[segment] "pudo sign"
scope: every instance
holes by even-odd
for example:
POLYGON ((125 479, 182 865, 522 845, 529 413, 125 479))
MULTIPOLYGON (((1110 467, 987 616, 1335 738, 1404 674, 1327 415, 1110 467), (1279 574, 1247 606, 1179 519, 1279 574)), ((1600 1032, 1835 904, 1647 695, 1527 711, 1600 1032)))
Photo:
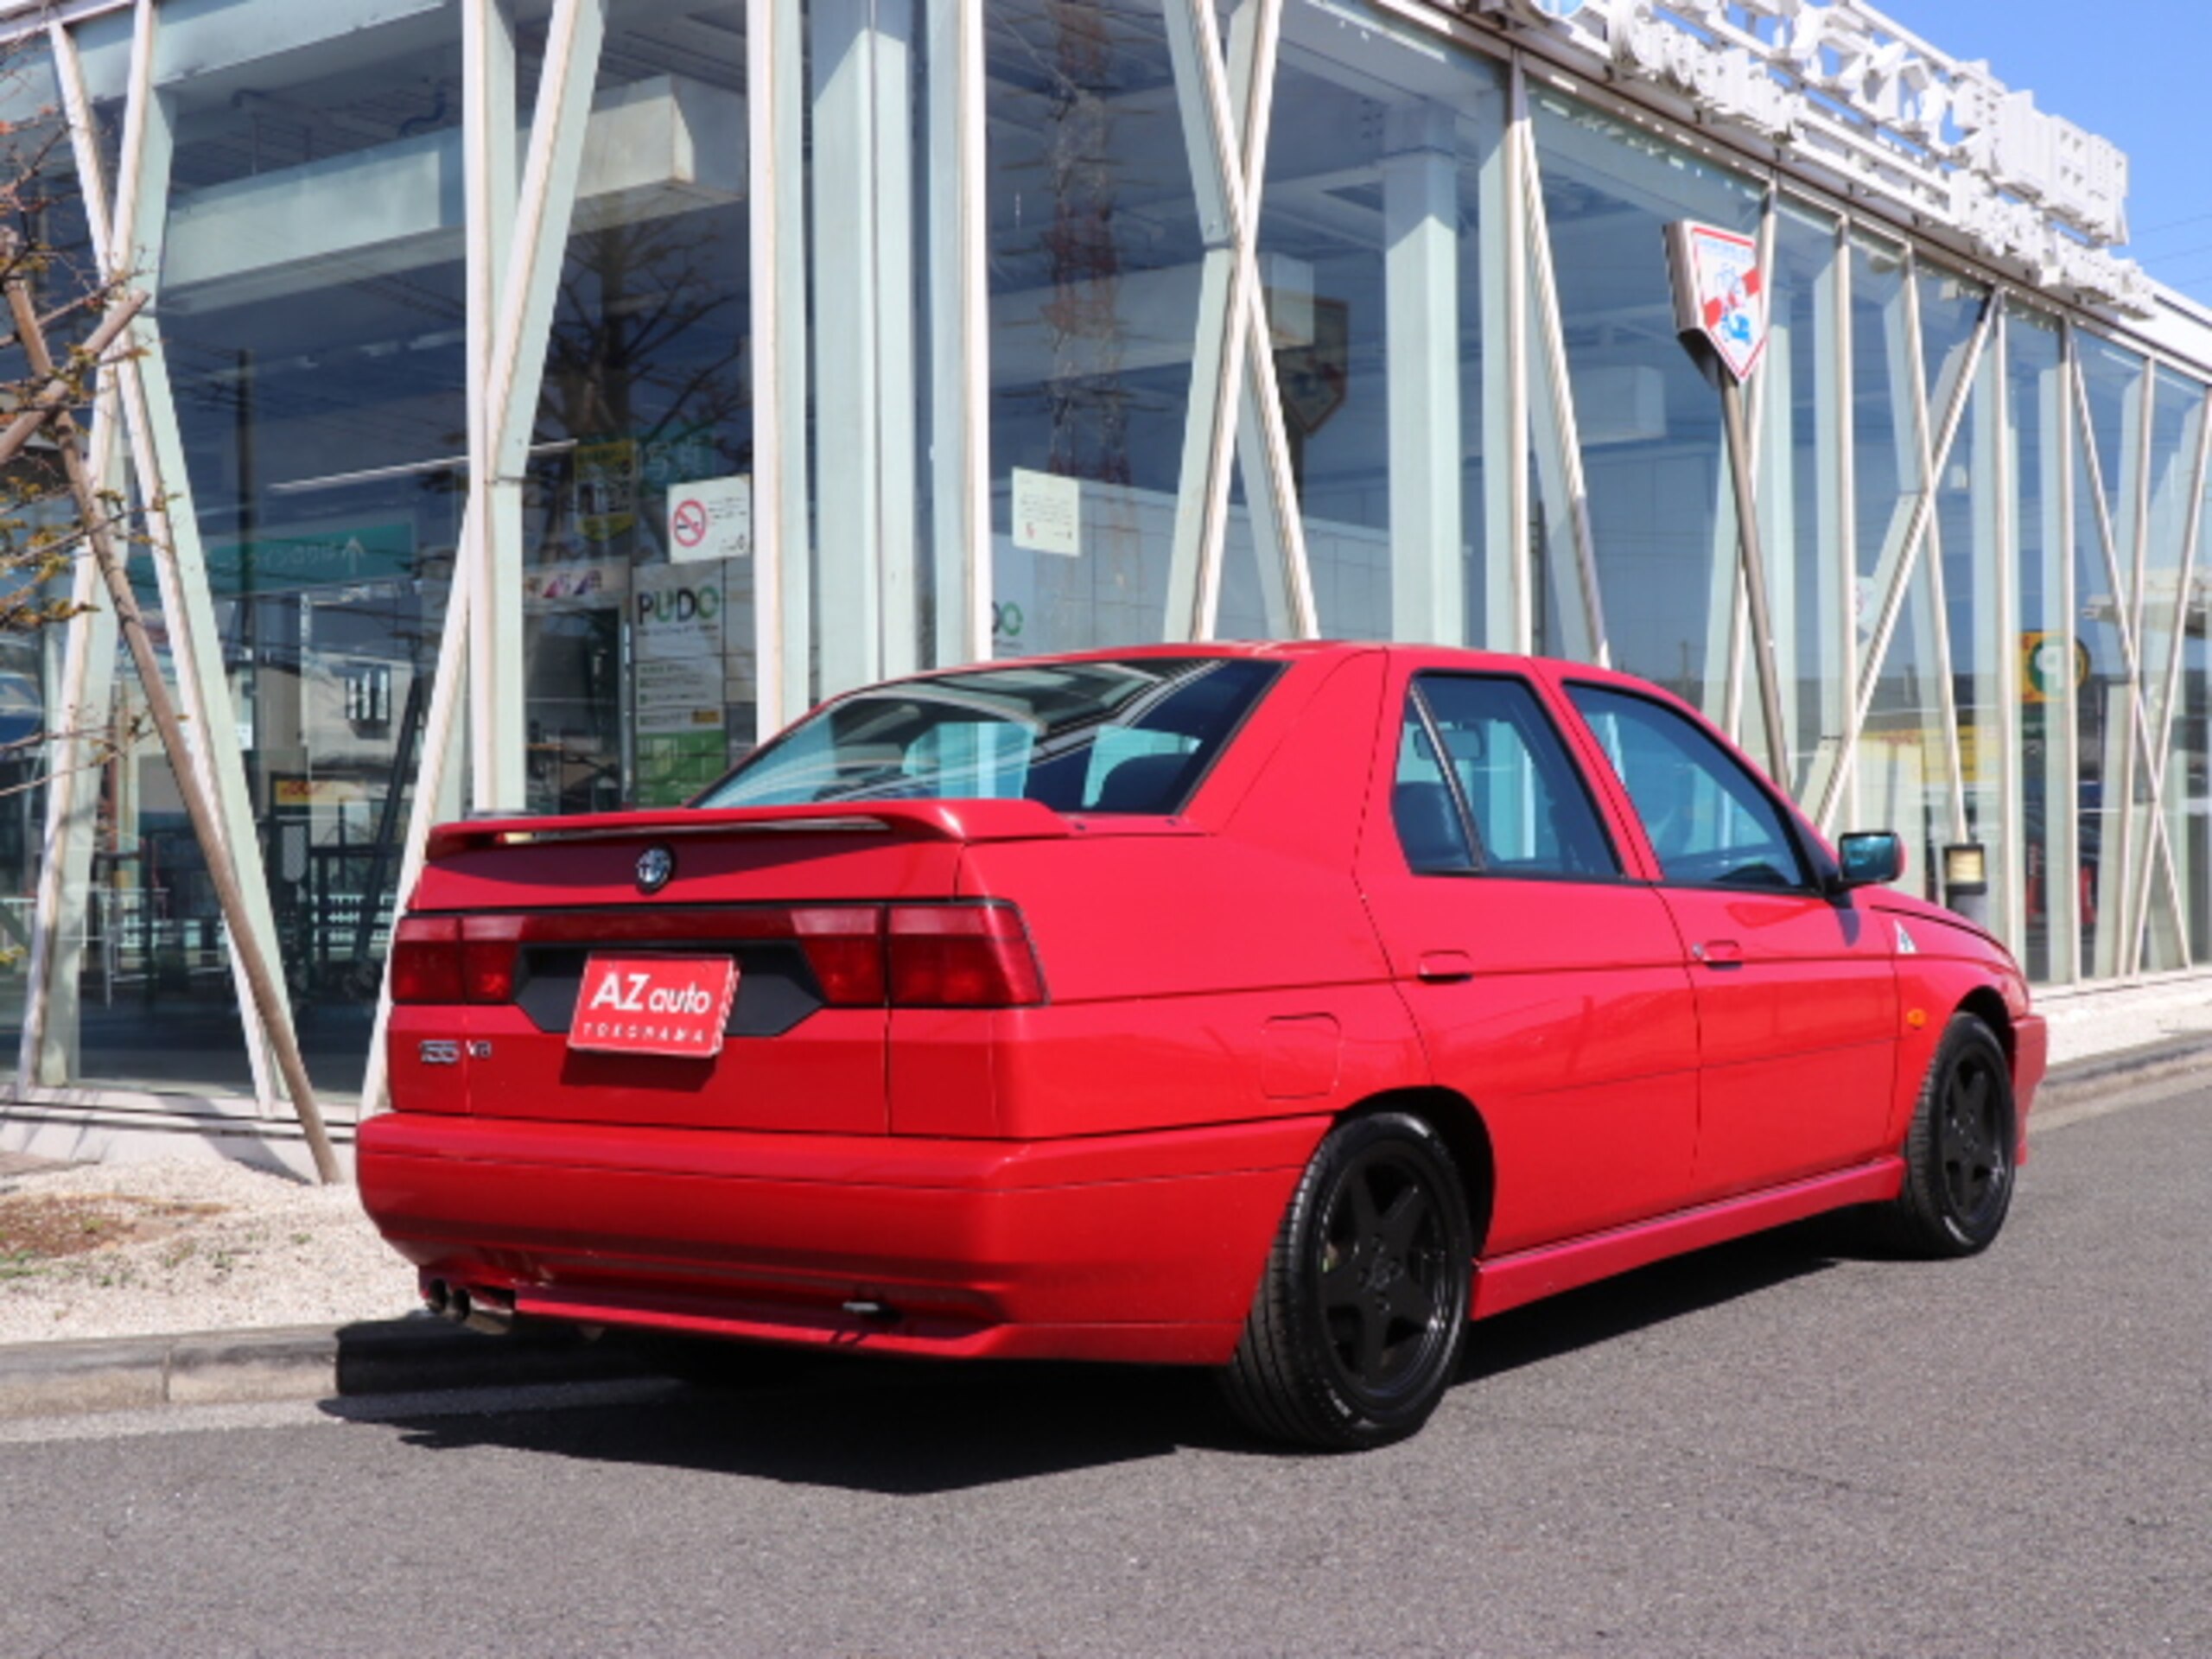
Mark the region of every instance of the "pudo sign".
POLYGON ((1664 227, 1679 337, 1701 372, 1720 393, 1738 526, 1741 579, 1751 620, 1770 775, 1778 786, 1789 787, 1790 765, 1764 577, 1743 389, 1762 357, 1769 331, 1768 281, 1755 238, 1721 227, 1685 220, 1664 227))

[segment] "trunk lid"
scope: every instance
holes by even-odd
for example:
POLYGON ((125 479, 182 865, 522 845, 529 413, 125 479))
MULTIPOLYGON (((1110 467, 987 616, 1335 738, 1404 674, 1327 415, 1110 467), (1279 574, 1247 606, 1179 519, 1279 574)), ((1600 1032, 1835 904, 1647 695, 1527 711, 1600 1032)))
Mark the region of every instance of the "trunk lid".
POLYGON ((851 1134, 887 1133, 888 1007, 867 1004, 868 952, 890 906, 938 903, 956 898, 963 850, 972 842, 1053 838, 1074 832, 1066 818, 1032 801, 901 802, 486 821, 440 828, 394 950, 435 950, 428 936, 462 938, 479 995, 409 992, 392 1010, 390 1077, 396 1109, 536 1120, 851 1134), (736 985, 717 1055, 611 1053, 575 1046, 570 1038, 587 986, 601 987, 611 960, 647 964, 664 956, 734 962, 736 985))

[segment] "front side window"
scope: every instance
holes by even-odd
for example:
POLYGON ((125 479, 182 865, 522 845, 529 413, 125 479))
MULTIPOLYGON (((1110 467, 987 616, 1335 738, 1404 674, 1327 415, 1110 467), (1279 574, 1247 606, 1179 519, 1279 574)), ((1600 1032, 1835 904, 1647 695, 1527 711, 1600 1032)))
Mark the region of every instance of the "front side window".
POLYGON ((1278 672, 1277 665, 1241 659, 1147 658, 978 670, 925 677, 872 688, 833 702, 753 756, 694 804, 704 808, 931 798, 1028 798, 1066 812, 1163 814, 1179 811, 1278 672))
POLYGON ((1683 884, 1787 888, 1808 886, 1803 863, 1781 810, 1744 767, 1702 728, 1675 710, 1643 697, 1586 683, 1570 687, 1570 697, 1589 724, 1635 806, 1667 880, 1683 884))
POLYGON ((1416 680, 1408 701, 1393 795, 1394 821, 1410 868, 1419 872, 1461 873, 1475 870, 1501 875, 1591 878, 1617 875, 1620 868, 1573 762, 1527 684, 1511 678, 1426 674, 1416 680))

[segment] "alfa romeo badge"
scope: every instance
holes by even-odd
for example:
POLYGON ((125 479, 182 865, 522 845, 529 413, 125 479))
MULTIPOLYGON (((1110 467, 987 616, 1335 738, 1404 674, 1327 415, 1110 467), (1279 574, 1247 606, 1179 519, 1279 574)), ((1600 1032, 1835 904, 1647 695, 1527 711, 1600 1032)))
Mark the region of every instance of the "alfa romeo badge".
POLYGON ((658 892, 668 883, 675 873, 676 862, 672 850, 664 846, 653 846, 640 855, 635 868, 636 885, 641 892, 648 894, 658 892))

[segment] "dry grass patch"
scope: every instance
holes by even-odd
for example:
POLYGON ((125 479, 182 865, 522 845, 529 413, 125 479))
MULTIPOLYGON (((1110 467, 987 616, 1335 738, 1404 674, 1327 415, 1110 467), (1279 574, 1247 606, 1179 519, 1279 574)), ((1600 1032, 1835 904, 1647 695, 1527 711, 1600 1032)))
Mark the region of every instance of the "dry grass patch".
POLYGON ((22 1277, 50 1262, 126 1244, 159 1240, 183 1230, 195 1220, 226 1213, 227 1206, 218 1204, 143 1198, 118 1193, 67 1194, 16 1193, 0 1195, 0 1277, 22 1277))

